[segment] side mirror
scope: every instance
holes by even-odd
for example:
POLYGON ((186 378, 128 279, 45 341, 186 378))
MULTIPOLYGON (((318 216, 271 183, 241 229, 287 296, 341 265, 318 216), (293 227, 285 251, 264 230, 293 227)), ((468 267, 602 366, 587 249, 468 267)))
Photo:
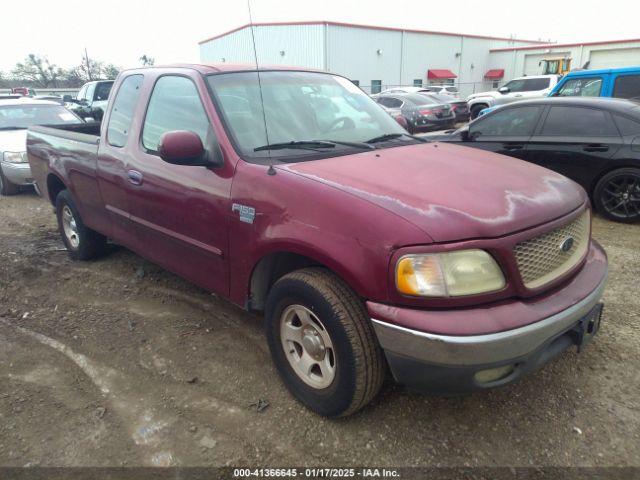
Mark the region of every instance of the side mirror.
POLYGON ((72 103, 73 101, 73 100, 72 96, 67 94, 68 95, 64 95, 62 99, 64 103, 72 103))
POLYGON ((505 94, 510 92, 510 88, 505 86, 498 88, 498 92, 502 94, 505 94))
POLYGON ((166 132, 161 136, 158 151, 161 159, 168 163, 186 166, 222 166, 221 155, 216 155, 216 161, 212 161, 207 158, 207 153, 204 148, 200 138, 195 132, 180 130, 166 132))

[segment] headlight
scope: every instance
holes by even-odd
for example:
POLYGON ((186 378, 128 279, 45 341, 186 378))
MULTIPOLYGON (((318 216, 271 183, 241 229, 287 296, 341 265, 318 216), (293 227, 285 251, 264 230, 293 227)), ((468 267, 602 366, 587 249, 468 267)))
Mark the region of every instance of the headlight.
POLYGON ((28 161, 27 152, 4 152, 3 157, 3 161, 10 163, 27 163, 28 161))
POLYGON ((449 297, 469 295, 494 291, 502 289, 506 283, 503 273, 493 257, 483 250, 474 249, 443 253, 429 254, 405 255, 399 259, 396 268, 396 287, 400 293, 412 296, 437 297, 449 297))

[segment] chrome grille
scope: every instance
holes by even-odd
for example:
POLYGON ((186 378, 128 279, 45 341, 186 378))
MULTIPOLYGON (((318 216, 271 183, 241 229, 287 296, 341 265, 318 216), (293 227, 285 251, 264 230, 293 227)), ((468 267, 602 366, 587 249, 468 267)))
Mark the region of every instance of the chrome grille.
POLYGON ((524 285, 528 288, 537 288, 551 282, 565 273, 581 261, 588 248, 589 243, 590 213, 587 209, 578 218, 567 224, 537 237, 519 243, 515 246, 514 251, 519 271, 524 285), (570 248, 567 248, 571 242, 570 248))

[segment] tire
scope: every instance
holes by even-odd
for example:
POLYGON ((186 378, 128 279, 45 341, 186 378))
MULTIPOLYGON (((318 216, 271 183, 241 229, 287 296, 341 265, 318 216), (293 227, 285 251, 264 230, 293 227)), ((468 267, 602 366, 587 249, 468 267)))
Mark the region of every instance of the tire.
POLYGON ((56 198, 56 214, 58 222, 59 232, 71 258, 75 260, 90 260, 104 255, 107 251, 107 240, 105 236, 96 232, 85 226, 78 211, 72 196, 68 190, 62 190, 56 198))
POLYGON ((288 389, 303 404, 320 415, 328 417, 338 417, 350 415, 362 408, 376 396, 384 380, 385 370, 383 355, 362 301, 342 280, 327 270, 320 268, 307 268, 287 274, 275 283, 267 299, 265 326, 268 343, 275 366, 288 389), (296 371, 296 358, 310 358, 309 352, 313 353, 313 343, 306 340, 314 335, 299 335, 307 345, 286 340, 289 333, 298 328, 305 332, 305 324, 301 322, 300 307, 308 313, 311 321, 307 326, 307 333, 314 328, 323 342, 320 355, 313 360, 312 375, 303 376, 296 371))
POLYGON ((470 109, 470 119, 472 120, 476 119, 479 115, 480 111, 486 108, 488 108, 488 106, 484 104, 475 104, 477 105, 473 105, 470 109))
POLYGON ((8 196, 15 195, 20 192, 20 187, 10 182, 6 177, 3 172, 0 166, 0 195, 4 196, 8 196))
POLYGON ((612 171, 603 176, 597 183, 593 193, 593 201, 597 211, 609 220, 626 223, 638 222, 640 219, 640 168, 621 168, 612 171))

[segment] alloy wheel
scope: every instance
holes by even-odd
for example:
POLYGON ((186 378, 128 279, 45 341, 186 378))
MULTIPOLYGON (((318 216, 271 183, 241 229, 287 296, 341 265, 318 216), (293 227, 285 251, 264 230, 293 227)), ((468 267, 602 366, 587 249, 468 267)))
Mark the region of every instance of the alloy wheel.
POLYGON ((629 174, 625 174, 612 177, 602 190, 602 196, 601 200, 604 208, 611 216, 623 219, 629 219, 640 218, 640 176, 629 174))

